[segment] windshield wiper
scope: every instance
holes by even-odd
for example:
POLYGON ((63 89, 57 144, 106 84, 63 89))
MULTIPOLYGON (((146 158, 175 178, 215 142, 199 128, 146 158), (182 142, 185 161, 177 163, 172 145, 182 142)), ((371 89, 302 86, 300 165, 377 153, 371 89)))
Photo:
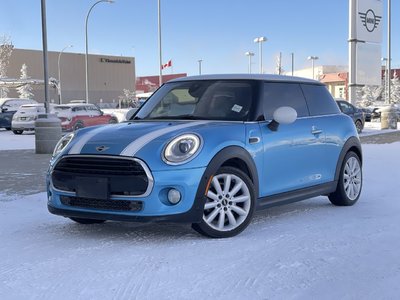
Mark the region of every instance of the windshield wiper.
POLYGON ((162 120, 161 119, 182 120, 203 120, 208 119, 204 117, 194 116, 190 114, 185 114, 185 115, 167 116, 162 116, 147 118, 146 119, 156 120, 158 119, 162 120))

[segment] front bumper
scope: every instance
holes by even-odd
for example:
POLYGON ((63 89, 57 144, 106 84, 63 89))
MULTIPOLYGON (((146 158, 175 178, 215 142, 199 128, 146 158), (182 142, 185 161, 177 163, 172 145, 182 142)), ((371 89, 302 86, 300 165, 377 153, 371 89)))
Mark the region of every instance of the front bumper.
POLYGON ((115 201, 124 201, 129 200, 142 202, 142 209, 139 211, 119 211, 115 210, 83 207, 71 206, 63 204, 60 197, 63 196, 74 196, 74 193, 60 191, 54 188, 51 181, 50 175, 47 176, 48 196, 48 209, 51 213, 67 217, 72 217, 93 219, 148 222, 149 221, 162 221, 185 222, 196 223, 200 222, 203 214, 202 208, 205 201, 203 187, 207 178, 203 178, 206 167, 201 168, 173 170, 169 171, 152 172, 154 183, 152 190, 147 196, 143 197, 134 196, 130 197, 112 196, 110 200, 115 201), (176 189, 181 192, 181 201, 175 205, 170 204, 167 199, 168 190, 172 188, 176 189))

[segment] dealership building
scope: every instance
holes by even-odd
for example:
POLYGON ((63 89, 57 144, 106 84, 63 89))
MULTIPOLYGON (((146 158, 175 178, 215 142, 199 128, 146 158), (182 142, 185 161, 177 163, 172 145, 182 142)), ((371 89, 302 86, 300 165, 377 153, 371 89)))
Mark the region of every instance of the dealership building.
MULTIPOLYGON (((118 97, 122 95, 124 88, 135 92, 135 57, 130 57, 88 54, 89 73, 89 103, 108 102, 118 102, 118 97)), ((85 55, 80 53, 73 53, 63 52, 60 56, 60 52, 48 51, 48 66, 49 78, 59 79, 58 59, 60 58, 60 69, 62 100, 63 103, 77 99, 85 99, 85 55)), ((6 74, 8 78, 20 78, 21 74, 21 68, 23 64, 27 64, 27 75, 32 79, 43 80, 43 52, 38 50, 16 49, 14 48, 12 52, 6 74)), ((33 85, 34 99, 40 102, 44 102, 44 84, 33 85)), ((58 91, 55 85, 49 85, 49 100, 55 103, 59 103, 59 98, 58 91)), ((18 97, 17 91, 11 87, 7 97, 18 97)))

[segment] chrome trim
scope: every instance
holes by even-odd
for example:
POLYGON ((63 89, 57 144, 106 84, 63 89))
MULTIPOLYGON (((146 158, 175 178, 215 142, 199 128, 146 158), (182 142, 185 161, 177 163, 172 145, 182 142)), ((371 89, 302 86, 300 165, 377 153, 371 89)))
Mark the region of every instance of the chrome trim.
POLYGON ((142 160, 135 158, 126 157, 120 156, 98 155, 67 155, 60 158, 53 166, 50 173, 50 182, 51 188, 55 190, 56 192, 63 193, 67 194, 71 196, 76 196, 75 192, 66 191, 55 188, 52 181, 52 175, 54 171, 55 166, 61 161, 65 158, 74 157, 87 157, 104 158, 119 159, 132 160, 140 164, 144 170, 146 175, 148 179, 148 186, 144 194, 138 195, 128 195, 130 196, 122 195, 115 195, 111 194, 109 199, 114 199, 121 198, 125 199, 134 198, 147 197, 151 193, 154 186, 154 179, 149 168, 142 160))

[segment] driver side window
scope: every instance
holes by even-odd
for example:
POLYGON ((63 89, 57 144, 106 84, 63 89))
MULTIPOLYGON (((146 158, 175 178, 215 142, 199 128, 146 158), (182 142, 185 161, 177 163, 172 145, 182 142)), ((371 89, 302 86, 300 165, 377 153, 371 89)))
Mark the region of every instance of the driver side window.
POLYGON ((272 120, 274 111, 278 108, 283 106, 287 106, 291 107, 296 110, 298 117, 304 117, 309 116, 307 105, 303 94, 299 84, 293 83, 270 83, 264 83, 263 102, 263 108, 264 116, 266 120, 272 120))

